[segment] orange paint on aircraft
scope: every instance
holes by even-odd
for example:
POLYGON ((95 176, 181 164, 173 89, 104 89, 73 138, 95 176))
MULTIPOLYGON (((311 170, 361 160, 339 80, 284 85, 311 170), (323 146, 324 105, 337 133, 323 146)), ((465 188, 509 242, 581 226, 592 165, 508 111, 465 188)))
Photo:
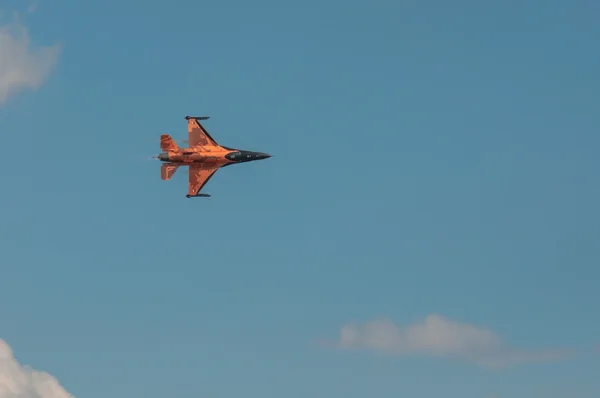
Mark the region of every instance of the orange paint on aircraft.
POLYGON ((170 180, 180 166, 189 166, 188 198, 193 197, 207 197, 211 195, 200 193, 201 190, 219 168, 230 164, 265 159, 272 156, 264 153, 240 150, 219 145, 210 135, 200 122, 200 120, 205 120, 209 117, 194 117, 186 116, 188 127, 188 148, 180 148, 170 135, 166 134, 161 135, 160 142, 162 153, 156 157, 163 162, 161 166, 161 179, 170 180))

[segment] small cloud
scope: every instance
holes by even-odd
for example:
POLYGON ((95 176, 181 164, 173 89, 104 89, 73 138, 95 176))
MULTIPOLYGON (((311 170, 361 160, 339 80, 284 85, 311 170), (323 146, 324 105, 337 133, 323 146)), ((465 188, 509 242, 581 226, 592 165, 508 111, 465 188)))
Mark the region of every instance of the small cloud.
POLYGON ((15 359, 11 348, 4 340, 0 339, 0 398, 74 398, 74 396, 67 392, 54 377, 47 373, 42 371, 38 371, 22 365, 15 359))
POLYGON ((38 6, 37 3, 34 3, 30 4, 27 10, 28 12, 32 13, 36 11, 38 6))
POLYGON ((35 89, 39 88, 53 70, 57 62, 60 49, 58 43, 52 46, 35 49, 31 47, 30 38, 26 27, 17 22, 0 27, 0 105, 4 104, 10 96, 26 88, 35 89))
POLYGON ((488 329, 450 320, 437 314, 431 314, 421 321, 404 327, 397 326, 391 321, 387 319, 374 320, 361 326, 352 324, 341 327, 339 339, 334 344, 341 349, 364 349, 386 354, 399 356, 414 355, 422 355, 442 357, 451 357, 468 361, 484 366, 495 368, 522 362, 544 362, 560 360, 568 357, 573 353, 569 350, 560 349, 542 350, 522 350, 508 347, 497 334, 488 329))

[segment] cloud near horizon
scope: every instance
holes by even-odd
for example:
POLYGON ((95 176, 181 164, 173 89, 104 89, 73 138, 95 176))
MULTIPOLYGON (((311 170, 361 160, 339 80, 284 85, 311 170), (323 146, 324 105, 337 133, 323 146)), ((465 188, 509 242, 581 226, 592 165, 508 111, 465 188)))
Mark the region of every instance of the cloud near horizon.
POLYGON ((46 47, 35 49, 31 47, 31 41, 26 27, 17 22, 6 25, 0 26, 0 106, 6 103, 9 98, 27 88, 36 89, 42 85, 53 70, 56 65, 60 51, 60 45, 56 44, 46 47))
POLYGON ((0 339, 0 398, 74 398, 74 396, 67 392, 54 377, 47 373, 42 371, 38 371, 27 366, 23 366, 16 360, 10 347, 4 340, 0 339))
POLYGON ((398 326, 388 319, 380 319, 369 322, 361 326, 354 324, 349 324, 341 327, 339 339, 335 343, 336 347, 347 350, 356 349, 364 349, 380 353, 399 356, 420 355, 455 358, 475 363, 479 365, 494 368, 502 367, 512 364, 528 362, 545 362, 563 360, 573 355, 572 350, 562 349, 532 350, 522 350, 507 346, 498 335, 488 329, 450 320, 437 314, 431 314, 422 320, 407 326, 398 326))

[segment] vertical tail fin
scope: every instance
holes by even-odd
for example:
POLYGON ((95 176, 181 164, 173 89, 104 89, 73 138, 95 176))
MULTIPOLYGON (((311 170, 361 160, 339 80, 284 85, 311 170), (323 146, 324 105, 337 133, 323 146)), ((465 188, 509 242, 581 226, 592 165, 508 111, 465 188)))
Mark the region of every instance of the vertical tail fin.
POLYGON ((160 143, 161 149, 164 152, 171 152, 169 151, 175 152, 179 150, 179 147, 169 134, 163 134, 160 139, 160 143))
POLYGON ((166 181, 171 179, 177 170, 179 166, 180 165, 169 163, 163 163, 161 166, 161 179, 166 181))

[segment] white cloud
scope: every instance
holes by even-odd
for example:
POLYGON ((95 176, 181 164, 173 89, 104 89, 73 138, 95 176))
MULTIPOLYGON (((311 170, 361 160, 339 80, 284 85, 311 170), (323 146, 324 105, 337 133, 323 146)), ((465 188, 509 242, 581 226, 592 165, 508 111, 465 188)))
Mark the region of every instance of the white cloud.
POLYGON ((17 22, 0 27, 0 105, 4 104, 10 96, 26 88, 33 89, 39 88, 53 70, 57 62, 60 49, 58 44, 51 46, 36 49, 31 47, 31 41, 26 27, 17 22))
POLYGON ((29 367, 21 365, 14 357, 11 348, 4 340, 0 339, 0 398, 74 398, 74 396, 67 392, 54 377, 45 372, 35 370, 29 367))
POLYGON ((342 349, 365 349, 381 353, 401 356, 408 355, 424 355, 442 357, 450 357, 465 360, 489 367, 498 367, 521 362, 543 362, 563 359, 571 355, 571 351, 562 349, 542 350, 522 350, 508 347, 497 334, 488 329, 463 323, 455 322, 436 314, 431 314, 421 321, 404 327, 397 326, 388 319, 381 319, 369 322, 361 326, 353 324, 342 327, 336 346, 342 349))

